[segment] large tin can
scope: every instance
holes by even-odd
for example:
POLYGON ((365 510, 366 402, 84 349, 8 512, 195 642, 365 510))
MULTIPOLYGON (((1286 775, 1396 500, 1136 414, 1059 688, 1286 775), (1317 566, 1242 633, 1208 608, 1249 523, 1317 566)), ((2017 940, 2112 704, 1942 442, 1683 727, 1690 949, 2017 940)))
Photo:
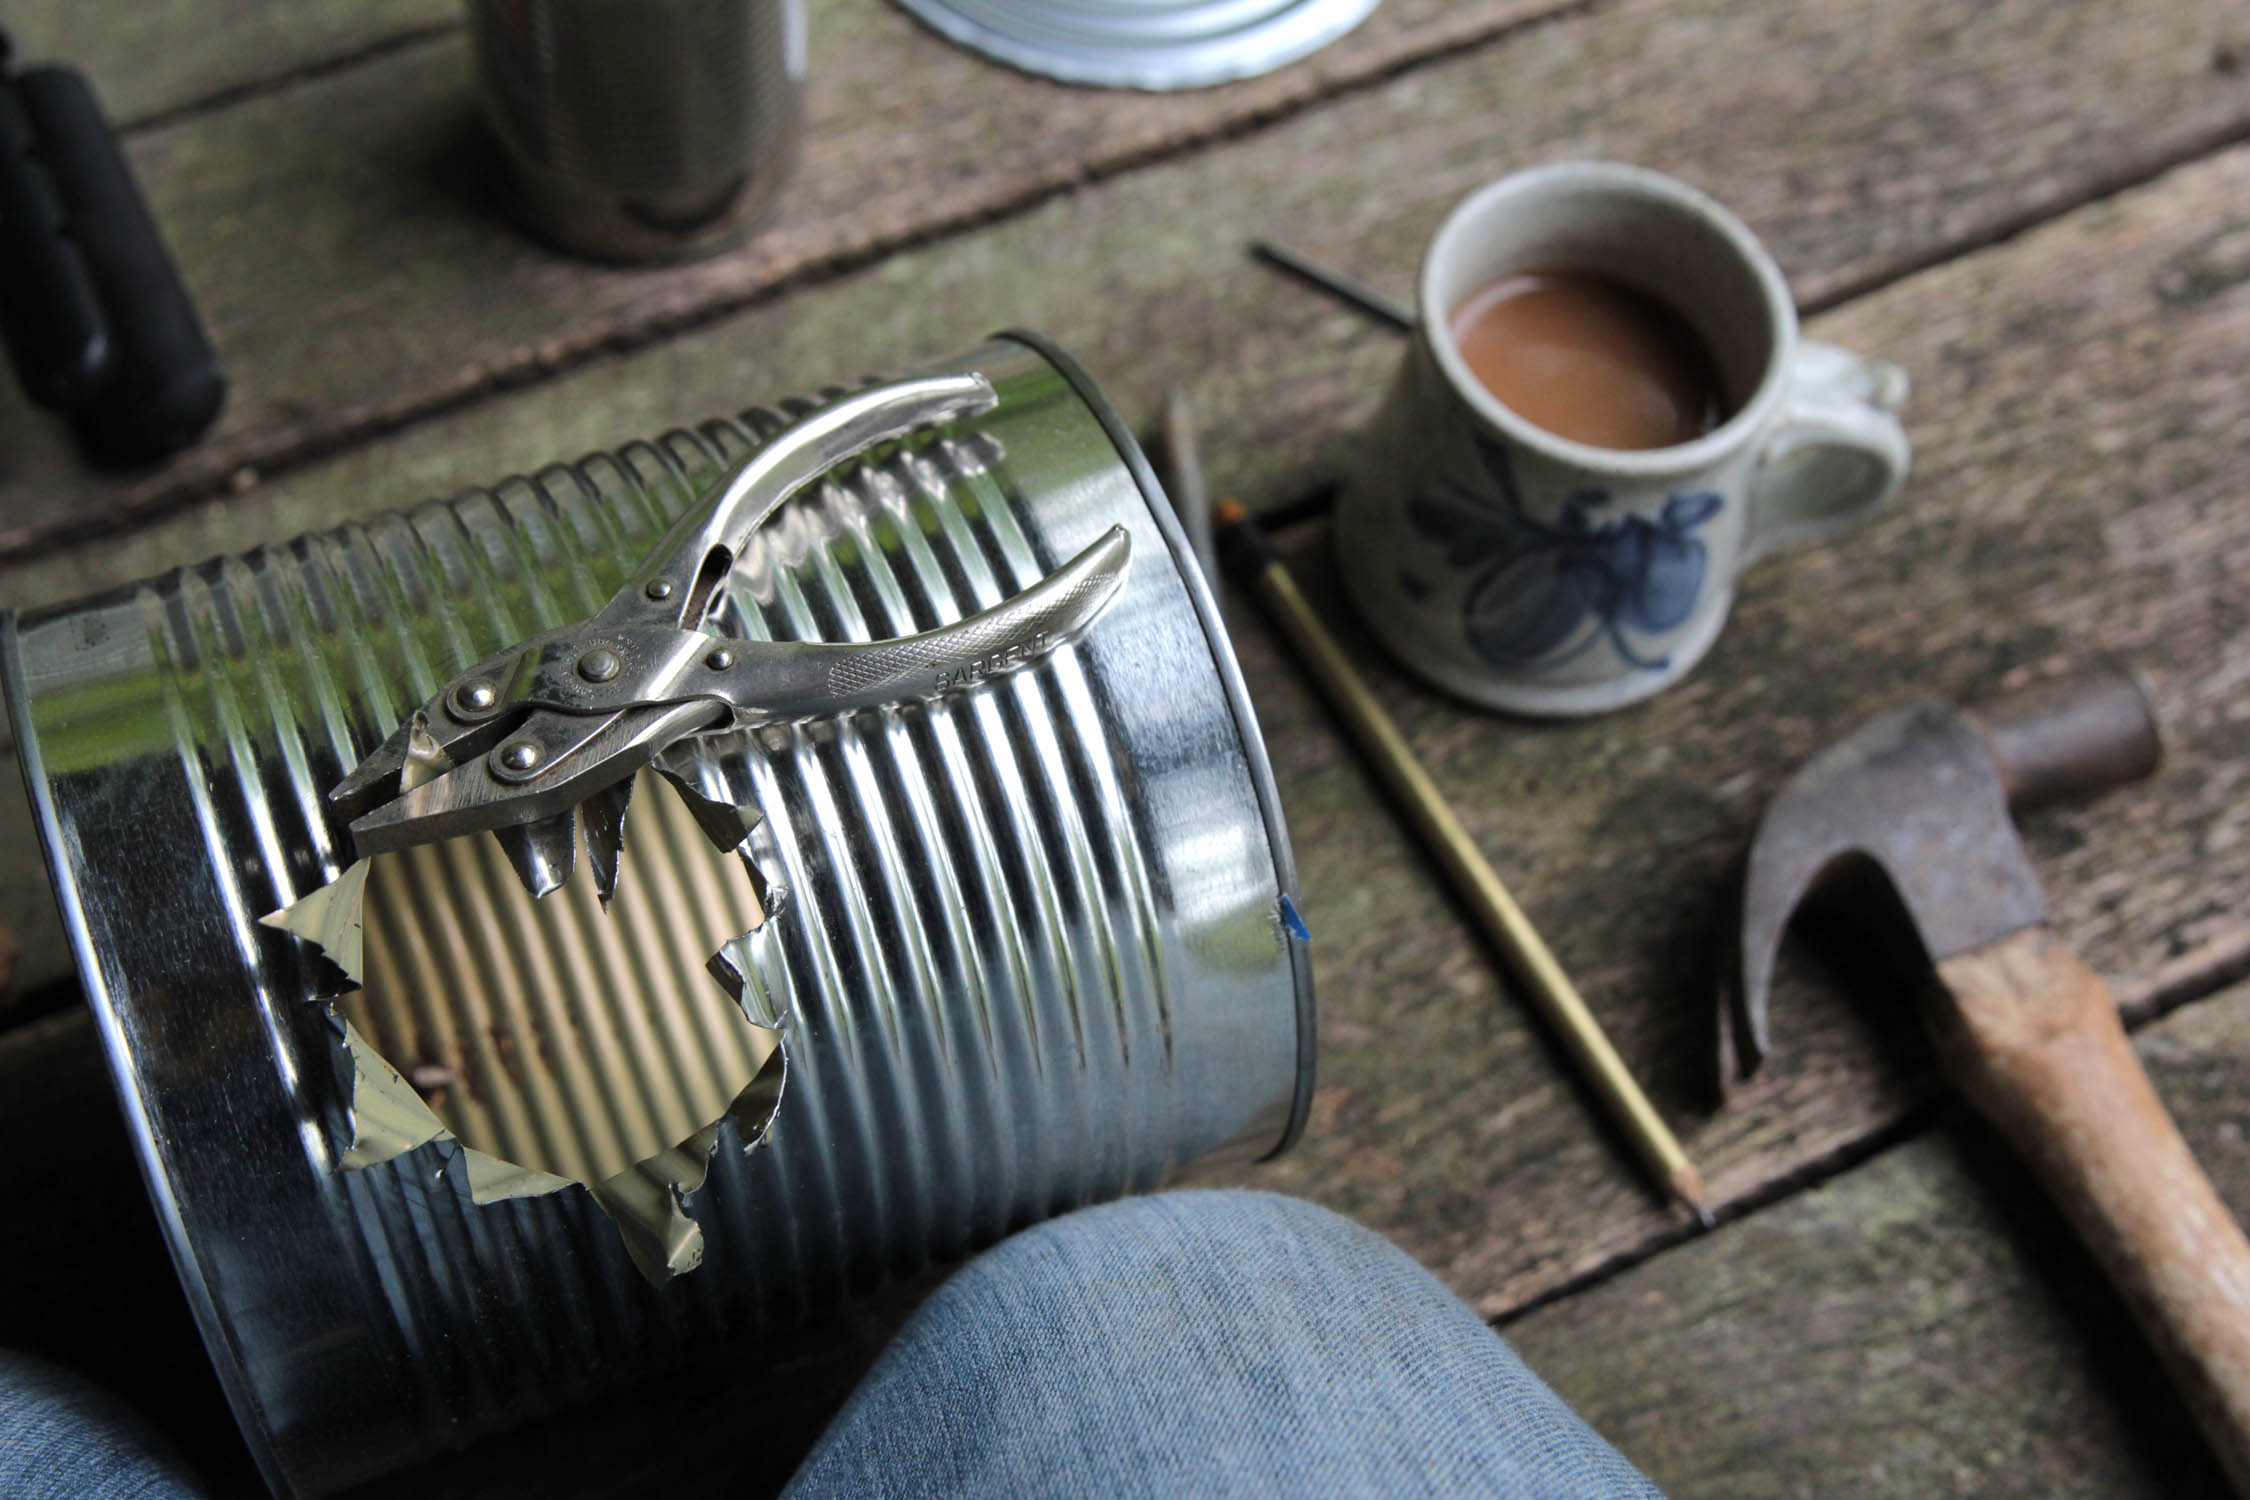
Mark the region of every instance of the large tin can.
MULTIPOLYGON (((322 797, 347 767, 457 668, 525 634, 583 616, 609 594, 680 509, 781 420, 755 411, 389 517, 205 563, 80 603, 0 621, 0 671, 56 889, 147 1179, 190 1301, 248 1439, 280 1494, 328 1495, 720 1347, 743 1350, 801 1315, 1075 1206, 1157 1186, 1190 1160, 1278 1152, 1304 1119, 1312 1056, 1310 979, 1289 854, 1261 741, 1212 603, 1136 444, 1083 374, 1039 339, 1011 334, 945 366, 990 377, 1000 404, 962 430, 844 470, 783 508, 734 570, 729 620, 748 635, 842 639, 907 634, 989 607, 1120 525, 1133 547, 1123 588, 1085 635, 1035 665, 951 697, 728 740, 719 767, 764 813, 755 844, 767 881, 789 893, 743 958, 749 1021, 782 1026, 787 1080, 761 1144, 728 1117, 691 1208, 705 1237, 701 1268, 667 1281, 645 1277, 582 1187, 480 1205, 438 1143, 348 1169, 350 1062, 304 946, 257 919, 336 874, 343 861, 322 797)), ((549 929, 502 949, 621 1034, 644 1019, 648 993, 628 976, 573 974, 574 914, 558 910, 549 929)), ((698 1064, 691 1046, 647 1062, 637 1087, 660 1094, 698 1064)), ((469 990, 488 954, 457 963, 469 990)), ((634 836, 675 838, 658 819, 634 836)))

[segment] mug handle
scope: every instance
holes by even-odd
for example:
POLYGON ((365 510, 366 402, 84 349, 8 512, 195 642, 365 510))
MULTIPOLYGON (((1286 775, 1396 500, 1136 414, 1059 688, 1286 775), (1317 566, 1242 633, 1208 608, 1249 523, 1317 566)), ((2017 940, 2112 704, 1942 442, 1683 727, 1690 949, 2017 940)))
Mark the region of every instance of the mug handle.
POLYGON ((1834 345, 1803 339, 1792 360, 1790 390, 1781 420, 1762 453, 1752 482, 1748 532, 1742 553, 1745 566, 1778 548, 1829 537, 1863 521, 1898 491, 1910 468, 1910 447, 1896 413, 1907 393, 1907 375, 1897 365, 1861 357, 1834 345))

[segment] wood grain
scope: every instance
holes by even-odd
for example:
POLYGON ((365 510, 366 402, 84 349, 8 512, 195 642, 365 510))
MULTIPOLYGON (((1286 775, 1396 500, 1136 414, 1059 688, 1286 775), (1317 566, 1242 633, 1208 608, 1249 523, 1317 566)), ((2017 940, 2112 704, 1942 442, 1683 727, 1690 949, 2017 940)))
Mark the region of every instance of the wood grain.
MULTIPOLYGON (((2239 608, 2250 566, 2235 484, 2250 431, 2235 386, 2250 322, 2250 153, 2233 151, 1862 299, 1817 321, 1816 332, 1898 358, 1913 370, 1919 475, 1895 511, 1867 534, 1752 573, 1719 650, 1686 684, 1633 713, 1571 726, 1516 725, 1466 713, 1391 678, 1358 643, 1387 700, 1644 1082, 1690 1138, 1722 1200, 1751 1202, 1868 1147, 1934 1094, 1914 1018, 1852 997, 1799 960, 1776 999, 1776 1060, 1734 1111, 1697 1120, 1708 1025, 1707 946, 1728 867, 1764 796, 1800 758, 1881 706, 1926 689, 1968 696, 2114 650, 2156 671, 2175 755, 2159 780, 2029 827, 2060 927, 2125 988, 2224 931, 2250 883, 2250 622, 2239 608)), ((1512 135, 1437 153, 1430 122, 1565 75, 1509 64, 1514 46, 1396 80, 1195 159, 1145 170, 679 339, 417 427, 163 534, 177 557, 412 497, 774 390, 947 348, 1012 315, 1056 333, 1139 411, 1167 378, 1198 371, 1216 481, 1275 498, 1319 470, 1318 434, 1357 410, 1396 346, 1306 295, 1226 258, 1247 215, 1263 223, 1325 223, 1324 206, 1406 196, 1367 240, 1406 248, 1442 205, 1400 161, 1433 161, 1466 182, 1520 158, 1512 135), (1346 160, 1316 181, 1292 164, 1346 160)), ((1520 1307, 1678 1233, 1604 1135, 1250 610, 1231 612, 1301 849, 1324 1008, 1323 1080, 1306 1146, 1256 1179, 1321 1197, 1394 1235, 1489 1313, 1520 1307)), ((1701 179, 1778 237, 1793 220, 1785 192, 1725 173, 1718 142, 1755 133, 1720 104, 1694 122, 1702 74, 1668 84, 1651 69, 1646 95, 1613 102, 1606 128, 1715 168, 1701 179)), ((1805 7, 1714 7, 1695 34, 1788 74, 1786 44, 1805 7)), ((1582 79, 1656 44, 1617 13, 1584 37, 1548 27, 1539 45, 1578 47, 1582 79)), ((1823 86, 1891 101, 1919 75, 1870 67, 1823 86)), ((1886 11, 1883 27, 1969 23, 1950 5, 1886 11)), ((1317 528, 1296 542, 1307 565, 1321 557, 1317 528)), ((1675 37, 1683 8, 1649 27, 1675 37)), ((1334 605, 1320 567, 1303 579, 1334 605)))
MULTIPOLYGON (((1077 96, 957 58, 871 0, 838 0, 816 27, 816 161, 775 236, 684 277, 591 271, 545 258, 487 220, 457 160, 466 84, 455 41, 430 40, 143 133, 133 147, 217 326, 244 395, 219 443, 163 475, 91 482, 39 418, 0 402, 0 488, 14 545, 155 512, 251 468, 306 462, 293 476, 105 546, 0 574, 0 603, 50 599, 443 490, 776 392, 949 351, 1006 322, 1056 333, 1136 416, 1174 379, 1195 390, 1217 483, 1270 505, 1319 483, 1396 351, 1388 336, 1237 259, 1244 237, 1271 231, 1402 292, 1420 241, 1462 188, 1529 159, 1600 152, 1680 171, 1745 211, 1816 305, 1875 286, 1815 329, 1911 366, 1918 478, 1877 529, 1753 573, 1721 647, 1685 686, 1626 716, 1556 728, 1474 716, 1395 679, 1339 607, 1319 526, 1292 537, 1293 561, 1644 1079, 1743 1219, 1696 1243, 1650 1199, 1250 608, 1229 606, 1297 835, 1319 968, 1325 1053, 1312 1135, 1293 1158, 1246 1179, 1313 1195, 1375 1223, 1495 1316, 1600 1282, 1511 1326, 1534 1364, 1676 1495, 2220 1494, 2219 1481, 2121 1308, 1999 1142, 1948 1106, 1881 952, 1838 930, 1784 957, 1773 1064, 1735 1110, 1701 1117, 1710 930, 1731 860, 1765 796, 1805 753, 1912 691, 1977 695, 2115 651, 2156 669, 2175 754, 2159 781, 2029 825, 2058 924, 2136 1007, 2197 989, 2239 959, 2250 847, 2250 549, 2239 515, 2250 429, 2238 382, 2250 344, 2250 152, 2226 150, 2110 199, 2112 190, 2240 136, 2250 111, 2237 6, 1624 2, 1473 46, 1537 6, 1387 3, 1354 41, 1269 86, 1163 102, 1077 96), (1880 1151, 1940 1107, 1941 1132, 1880 1151)), ((67 1244, 22 1214, 5 1240, 14 1284, 42 1286, 0 1342, 48 1342, 131 1388, 192 1346, 151 1222, 125 1215, 118 1316, 94 1344, 72 1314, 67 1282, 67 1244)), ((2250 1206, 2250 990, 2170 1016, 2138 1039, 2151 1073, 2229 1203, 2250 1206)), ((132 1176, 82 1019, 37 1032, 39 1091, 0 1038, 3 1139, 91 1119, 89 1171, 132 1176)), ((12 774, 0 768, 0 918, 24 934, 23 982, 53 980, 65 962, 12 774)), ((146 109, 166 110, 255 75, 213 51, 168 82, 151 57, 146 109)), ((14 1203, 51 1202, 81 1166, 14 1149, 2 1169, 14 1203)), ((269 56, 300 72, 357 22, 324 12, 269 56)), ((146 1388, 136 1395, 215 1418, 216 1389, 146 1388)))
MULTIPOLYGON (((1873 1499, 2215 1497, 2231 1494, 2154 1355, 2136 1334, 2126 1308, 2010 1147, 1963 1106, 1947 1106, 1936 1129, 1816 1189, 1799 1194, 1593 1289, 1509 1324, 1503 1331, 1535 1369, 1675 1499, 1771 1500, 1849 1494, 1873 1499)), ((2239 1212, 2250 1208, 2250 985, 2174 1013, 2135 1036, 2136 1051, 2221 1194, 2239 1212)))
MULTIPOLYGON (((1928 690, 1966 701, 2114 652, 2153 669, 2174 754, 2156 780, 2025 824, 2057 926, 2100 969, 2135 989, 2168 959, 2232 932, 2250 874, 2250 718, 2239 688, 2250 663, 2241 599, 2250 571, 2233 475, 2250 429, 2232 379, 2250 333, 2249 214, 2228 199, 2250 185, 2250 154, 2236 150, 2003 246, 1921 275, 1815 322, 1815 332, 1897 358, 1912 371, 1918 473, 1896 510, 1864 534, 1750 574, 1727 634, 1697 675, 1641 710, 1580 726, 1502 726, 1393 687, 1393 706, 1630 1061, 1667 1109, 1692 1114, 1708 1045, 1710 948, 1726 882, 1764 798, 1802 758, 1886 706, 1928 690)), ((1607 1142, 1552 1132, 1557 1111, 1584 1118, 1527 1039, 1506 1036, 1477 949, 1396 915, 1443 904, 1419 866, 1358 821, 1359 781, 1258 637, 1238 628, 1307 866, 1330 1026, 1315 1120, 1332 1128, 1271 1174, 1391 1229, 1495 1314, 1662 1239, 1654 1214, 1615 1186, 1607 1142)), ((1741 1201, 1780 1191, 1808 1165, 1849 1159, 1930 1095, 1927 1049, 1873 948, 1830 942, 1827 983, 1801 953, 1775 1011, 1777 1057, 1736 1107, 1686 1132, 1717 1198, 1741 1201)))
POLYGON ((132 130, 138 123, 281 87, 312 73, 425 39, 459 24, 459 0, 323 0, 317 4, 230 3, 226 0, 156 4, 87 4, 80 0, 21 0, 8 8, 7 25, 19 58, 27 63, 64 62, 88 74, 114 126, 132 130))
MULTIPOLYGON (((615 271, 564 261, 530 246, 492 216, 482 194, 464 40, 452 36, 136 137, 133 156, 234 381, 232 405, 214 438, 156 473, 111 480, 85 474, 50 423, 14 401, 0 406, 0 550, 22 550, 224 491, 240 474, 292 464, 917 244, 1086 191, 1089 185, 1233 135, 1255 143, 1277 118, 1296 147, 1265 182, 1214 179, 1153 217, 1112 219, 1096 245, 1053 247, 1020 262, 1000 319, 1018 322, 1046 304, 1146 297, 1152 275, 1235 285, 1239 243, 1271 231, 1402 287, 1417 249, 1445 205, 1484 176, 1542 157, 1596 153, 1639 159, 1714 187, 1768 232, 1803 293, 1821 299, 1996 235, 2239 134, 2250 124, 2250 90, 2212 62, 2250 29, 2230 0, 2152 0, 2093 6, 1925 0, 1885 7, 1623 0, 1472 45, 1553 8, 1553 0, 1392 0, 1338 47, 1272 77, 1181 97, 1076 92, 999 70, 935 41, 879 0, 837 0, 815 25, 808 156, 772 230, 739 252, 683 271, 615 271)), ((825 372, 847 357, 888 368, 927 345, 899 325, 963 327, 943 288, 897 281, 889 308, 812 366, 765 361, 760 385, 825 372)), ((1190 318, 1194 294, 1141 303, 1180 372, 1226 363, 1243 322, 1190 318)), ((1366 375, 1349 361, 1327 358, 1325 417, 1341 416, 1366 375)), ((1304 440, 1261 422, 1252 437, 1304 440)))
MULTIPOLYGON (((1287 70, 1239 84, 1175 96, 1070 89, 1003 69, 940 41, 885 0, 827 0, 812 9, 805 161, 772 229, 741 251, 690 268, 647 271, 591 267, 532 246, 493 210, 487 145, 475 123, 469 40, 459 29, 426 32, 420 45, 369 49, 363 64, 307 75, 295 86, 249 89, 232 106, 137 135, 131 158, 231 378, 230 405, 211 439, 156 472, 120 477, 87 474, 54 424, 9 392, 0 414, 1 555, 59 537, 96 535, 115 519, 222 491, 240 473, 322 452, 477 394, 539 378, 617 345, 644 342, 805 277, 970 225, 1485 38, 1582 0, 1393 0, 1342 42, 1287 70)), ((161 50, 209 21, 201 12, 163 11, 111 39, 120 51, 161 50)), ((280 58, 317 53, 322 24, 291 20, 249 29, 280 58)), ((96 44, 55 6, 37 30, 61 50, 96 44)), ((131 74, 111 108, 131 114, 131 74)))

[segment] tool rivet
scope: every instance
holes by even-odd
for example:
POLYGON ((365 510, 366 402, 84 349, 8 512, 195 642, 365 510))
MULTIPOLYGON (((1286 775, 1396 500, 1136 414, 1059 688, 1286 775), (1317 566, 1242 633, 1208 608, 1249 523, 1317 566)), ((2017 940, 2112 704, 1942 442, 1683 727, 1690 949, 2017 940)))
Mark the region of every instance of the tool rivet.
POLYGON ((674 585, 671 580, 664 578, 651 579, 644 589, 644 593, 647 598, 660 601, 669 598, 674 591, 674 585))
POLYGON ((541 749, 535 742, 528 740, 517 740, 504 745, 498 752, 499 762, 505 769, 516 772, 527 772, 536 768, 542 759, 541 749))
POLYGON ((487 679, 475 678, 462 683, 456 690, 453 705, 457 713, 465 717, 477 717, 491 712, 498 703, 498 691, 496 685, 487 679))
POLYGON ((718 647, 709 652, 705 658, 705 666, 714 671, 725 671, 735 664, 735 654, 727 647, 718 647))
POLYGON ((616 676, 621 669, 621 662, 616 652, 607 648, 595 648, 582 655, 577 663, 577 670, 580 676, 590 682, 605 682, 616 676))

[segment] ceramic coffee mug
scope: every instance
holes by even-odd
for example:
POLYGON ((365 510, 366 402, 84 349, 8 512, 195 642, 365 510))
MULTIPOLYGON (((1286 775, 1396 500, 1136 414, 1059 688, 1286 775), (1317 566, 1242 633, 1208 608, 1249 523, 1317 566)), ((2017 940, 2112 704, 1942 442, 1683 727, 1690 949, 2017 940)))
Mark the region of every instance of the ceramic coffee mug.
POLYGON ((1419 277, 1420 324, 1385 404, 1368 430, 1339 498, 1335 540, 1345 588, 1377 636, 1414 671, 1463 698, 1502 710, 1557 717, 1601 712, 1646 698, 1686 674, 1717 638, 1741 569, 1778 546, 1825 537, 1856 524, 1897 491, 1909 468, 1909 445, 1894 412, 1905 396, 1905 372, 1799 336, 1794 306, 1779 269, 1743 224, 1704 193, 1650 171, 1611 163, 1567 163, 1528 170, 1491 183, 1459 204, 1430 243, 1419 277), (1564 270, 1602 275, 1652 297, 1681 315, 1710 351, 1727 416, 1706 434, 1669 447, 1628 450, 1589 446, 1538 427, 1497 399, 1472 373, 1448 327, 1455 308, 1509 273, 1564 270))

